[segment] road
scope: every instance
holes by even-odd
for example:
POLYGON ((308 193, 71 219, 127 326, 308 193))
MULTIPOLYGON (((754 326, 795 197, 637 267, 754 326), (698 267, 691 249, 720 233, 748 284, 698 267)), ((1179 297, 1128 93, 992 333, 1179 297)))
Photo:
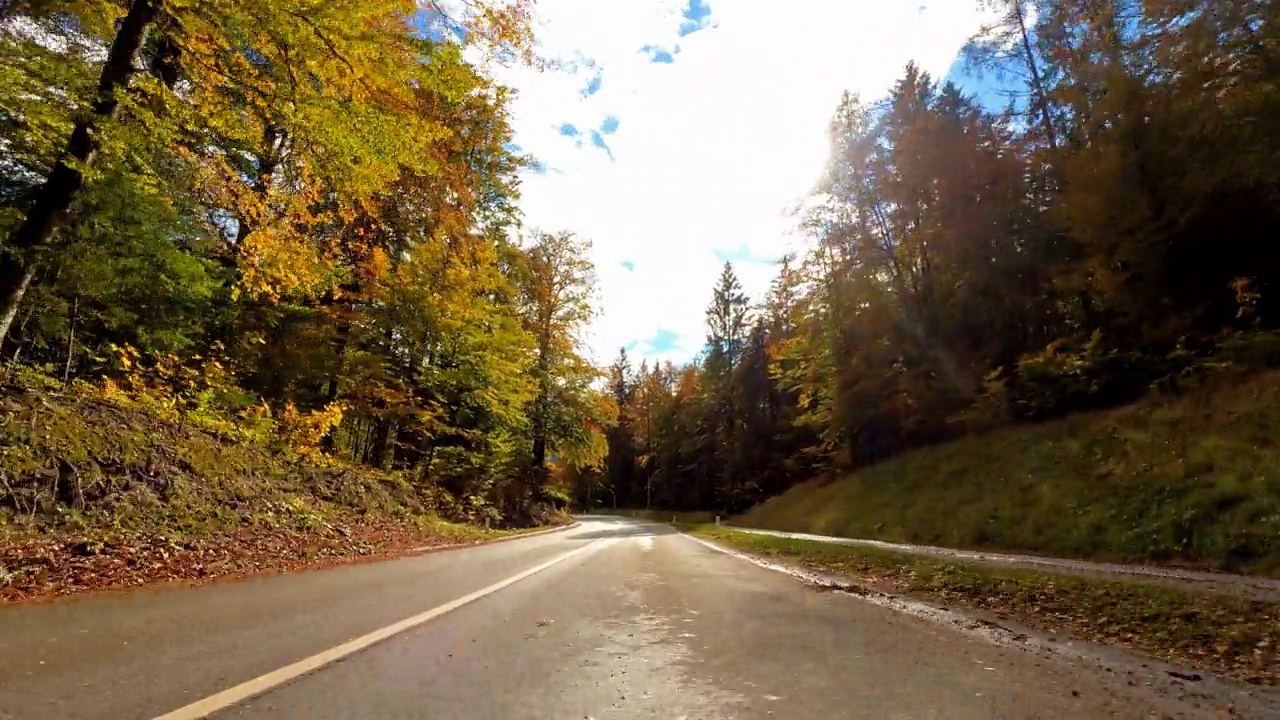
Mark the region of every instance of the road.
POLYGON ((1142 699, 1109 685, 1087 670, 996 645, 838 593, 816 592, 790 578, 730 557, 662 526, 618 518, 590 518, 568 531, 492 545, 381 562, 189 588, 134 592, 0 608, 0 718, 54 720, 181 720, 206 716, 213 718, 552 720, 647 718, 891 719, 896 718, 1140 718, 1157 716, 1142 699))

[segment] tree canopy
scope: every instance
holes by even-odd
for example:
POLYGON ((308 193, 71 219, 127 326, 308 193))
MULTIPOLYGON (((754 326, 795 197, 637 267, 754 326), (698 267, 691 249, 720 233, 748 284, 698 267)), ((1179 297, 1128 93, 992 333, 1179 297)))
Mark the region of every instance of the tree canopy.
POLYGON ((582 327, 594 311, 589 243, 568 233, 520 233, 518 172, 527 161, 514 150, 508 92, 468 59, 471 47, 500 62, 533 61, 530 3, 488 0, 442 5, 393 0, 187 2, 175 0, 24 1, 5 3, 0 18, 0 329, 5 361, 42 370, 69 383, 102 383, 157 400, 189 421, 251 437, 262 426, 303 452, 401 473, 426 492, 442 491, 460 518, 518 518, 545 488, 549 460, 573 466, 599 462, 602 431, 613 419, 582 348, 582 327))

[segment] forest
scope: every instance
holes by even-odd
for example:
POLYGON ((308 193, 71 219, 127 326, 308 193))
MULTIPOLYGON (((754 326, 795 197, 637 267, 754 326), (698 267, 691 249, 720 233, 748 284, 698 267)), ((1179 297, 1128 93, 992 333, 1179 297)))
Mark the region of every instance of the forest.
MULTIPOLYGON (((404 0, 229 0, 215 3, 168 0, 9 0, 0 5, 0 344, 6 397, 30 411, 54 397, 138 409, 177 427, 324 467, 350 467, 401 483, 439 515, 473 523, 530 522, 535 508, 614 507, 742 511, 801 482, 860 469, 929 445, 1189 390, 1229 371, 1280 365, 1280 249, 1266 238, 1280 219, 1280 55, 1276 4, 1267 0, 981 0, 995 18, 965 46, 965 67, 1004 88, 998 102, 983 101, 910 65, 885 98, 843 97, 830 120, 830 164, 798 215, 813 242, 783 259, 765 296, 749 298, 728 264, 710 292, 705 350, 687 366, 637 364, 623 352, 609 368, 594 366, 586 337, 598 309, 589 238, 524 226, 519 209, 519 172, 533 161, 514 144, 509 91, 492 80, 482 63, 539 64, 530 3, 480 0, 443 7, 404 0)), ((152 459, 122 464, 114 450, 32 450, 38 411, 25 434, 8 435, 0 511, 49 523, 117 493, 106 479, 86 490, 79 468, 91 457, 94 477, 129 474, 128 487, 153 483, 152 459)))
MULTIPOLYGON (((0 7, 0 327, 7 393, 35 390, 136 409, 229 442, 260 446, 320 465, 359 466, 408 483, 441 515, 469 522, 519 521, 535 505, 564 507, 564 496, 549 486, 548 461, 586 464, 603 455, 603 428, 614 415, 608 396, 592 388, 598 373, 586 357, 583 332, 596 311, 589 239, 526 227, 520 222, 518 172, 530 162, 513 142, 508 91, 477 63, 536 63, 528 3, 472 2, 441 7, 404 0, 236 0, 213 2, 162 0, 5 0, 0 7)), ((108 476, 132 473, 132 485, 150 483, 152 460, 125 472, 119 449, 53 450, 41 457, 28 437, 8 446, 0 506, 29 519, 56 518, 60 504, 81 512, 122 487, 108 476)), ((67 437, 106 431, 89 422, 67 437)))
POLYGON ((966 70, 1005 89, 996 108, 911 65, 884 99, 845 96, 832 115, 827 173, 800 212, 813 244, 783 259, 765 297, 748 298, 729 264, 715 283, 706 312, 706 350, 685 367, 636 363, 623 351, 608 372, 619 414, 603 467, 576 477, 578 499, 591 505, 739 512, 802 481, 848 473, 925 446, 1132 402, 1153 393, 1175 396, 1224 375, 1280 364, 1280 248, 1273 238, 1280 216, 1280 5, 1267 0, 991 0, 994 20, 967 43, 966 70))

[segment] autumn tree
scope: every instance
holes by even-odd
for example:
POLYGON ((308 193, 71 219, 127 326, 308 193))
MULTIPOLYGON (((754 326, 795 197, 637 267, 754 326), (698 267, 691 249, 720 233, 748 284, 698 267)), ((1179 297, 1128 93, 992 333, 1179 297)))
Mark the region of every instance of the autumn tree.
POLYGON ((643 380, 643 372, 638 377, 626 349, 622 348, 612 364, 606 369, 609 391, 618 410, 617 422, 610 431, 608 439, 608 473, 612 500, 626 504, 632 502, 638 471, 634 404, 639 382, 643 380))
POLYGON ((592 440, 588 421, 592 419, 591 388, 599 373, 586 355, 585 332, 596 311, 593 302, 596 290, 595 269, 590 257, 591 243, 570 232, 537 232, 525 246, 522 295, 526 328, 534 338, 534 369, 539 391, 528 409, 531 420, 531 463, 536 475, 542 473, 550 453, 565 454, 592 440))
MULTIPOLYGON (((403 164, 428 171, 418 150, 400 139, 441 137, 449 131, 428 117, 406 111, 414 87, 438 78, 420 59, 422 46, 408 23, 417 8, 405 0, 314 4, 292 0, 188 5, 161 0, 93 1, 64 7, 42 2, 22 3, 9 12, 26 31, 8 31, 6 42, 22 51, 12 59, 17 84, 37 82, 51 64, 72 70, 57 77, 67 83, 20 145, 36 156, 26 169, 43 177, 17 199, 21 215, 7 234, 0 272, 0 337, 6 336, 28 286, 52 251, 56 231, 68 222, 89 173, 103 152, 126 164, 140 144, 130 142, 128 126, 141 126, 159 142, 175 142, 185 149, 177 158, 201 168, 209 180, 210 203, 233 218, 236 228, 229 249, 245 271, 244 285, 273 297, 293 291, 313 291, 326 281, 325 246, 314 243, 314 228, 336 225, 332 216, 394 180, 403 164)), ((527 7, 520 3, 500 6, 470 5, 465 15, 488 40, 527 46, 527 7)))

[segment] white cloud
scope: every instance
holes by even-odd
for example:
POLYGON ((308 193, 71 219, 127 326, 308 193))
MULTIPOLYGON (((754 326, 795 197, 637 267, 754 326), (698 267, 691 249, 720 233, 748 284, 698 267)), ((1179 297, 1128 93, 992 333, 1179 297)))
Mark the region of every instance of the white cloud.
MULTIPOLYGON (((639 340, 638 355, 685 360, 700 347, 704 333, 702 316, 721 265, 713 250, 736 250, 744 245, 756 256, 777 256, 799 242, 786 210, 804 197, 820 175, 827 153, 826 128, 843 89, 873 100, 884 93, 911 59, 936 76, 944 75, 963 43, 981 22, 976 0, 710 0, 712 26, 679 38, 683 0, 538 0, 539 38, 548 54, 592 58, 599 68, 570 73, 501 68, 496 77, 520 91, 514 106, 518 143, 550 168, 549 174, 526 177, 521 205, 529 224, 551 230, 569 229, 593 239, 604 312, 593 328, 593 352, 605 362, 622 346, 639 340), (683 349, 670 353, 645 353, 645 342, 661 329, 678 333, 683 349), (590 144, 589 134, 611 115, 620 120, 616 133, 606 137, 616 161, 590 144), (672 64, 654 63, 639 49, 648 44, 679 49, 672 64), (581 149, 558 130, 570 122, 588 136, 581 149), (597 70, 604 80, 599 91, 585 98, 582 91, 597 70)), ((774 271, 768 265, 742 264, 735 267, 752 297, 761 297, 774 271)))

